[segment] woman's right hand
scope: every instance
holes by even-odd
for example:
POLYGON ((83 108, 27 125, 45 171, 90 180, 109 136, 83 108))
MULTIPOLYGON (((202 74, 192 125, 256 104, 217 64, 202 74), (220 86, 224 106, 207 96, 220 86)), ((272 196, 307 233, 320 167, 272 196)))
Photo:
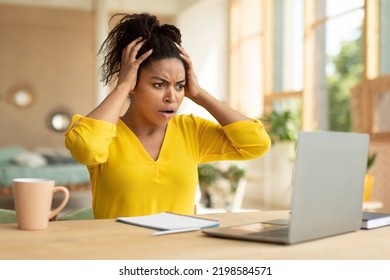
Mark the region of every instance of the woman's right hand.
POLYGON ((130 43, 124 48, 122 52, 121 65, 118 77, 117 87, 120 86, 125 86, 128 90, 129 94, 136 86, 138 70, 141 63, 145 60, 152 54, 153 50, 149 50, 140 56, 141 57, 136 58, 138 52, 144 43, 144 39, 143 41, 141 36, 130 43))
POLYGON ((122 52, 121 65, 118 77, 118 81, 116 86, 106 98, 93 110, 86 117, 107 121, 116 124, 122 112, 123 106, 129 95, 134 89, 136 87, 138 70, 141 63, 150 56, 153 50, 149 50, 136 59, 136 57, 140 48, 141 48, 144 42, 141 37, 129 43, 122 52))

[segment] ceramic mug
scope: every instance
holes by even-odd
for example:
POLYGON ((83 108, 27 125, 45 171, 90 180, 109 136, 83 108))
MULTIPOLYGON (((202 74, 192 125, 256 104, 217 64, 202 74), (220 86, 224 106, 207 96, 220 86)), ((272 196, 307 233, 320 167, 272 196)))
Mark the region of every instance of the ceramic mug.
POLYGON ((50 179, 30 178, 20 178, 16 179, 13 179, 13 193, 18 229, 25 230, 38 230, 47 228, 49 220, 59 213, 65 206, 69 199, 69 192, 67 188, 63 186, 55 186, 55 181, 50 179), (51 210, 53 195, 57 192, 63 192, 63 199, 59 206, 55 209, 51 210))

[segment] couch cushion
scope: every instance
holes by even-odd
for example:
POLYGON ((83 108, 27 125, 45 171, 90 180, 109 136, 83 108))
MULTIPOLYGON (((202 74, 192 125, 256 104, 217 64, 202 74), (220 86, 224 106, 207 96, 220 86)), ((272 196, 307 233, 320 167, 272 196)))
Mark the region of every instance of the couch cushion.
POLYGON ((0 209, 0 223, 16 223, 16 212, 13 210, 4 209, 0 209))
POLYGON ((62 221, 71 220, 89 220, 94 219, 94 215, 93 210, 91 207, 87 207, 85 208, 79 209, 64 215, 60 217, 61 222, 62 221))
POLYGON ((17 156, 25 152, 26 151, 24 147, 18 146, 6 146, 0 148, 0 164, 8 164, 17 156))
POLYGON ((20 166, 31 167, 31 168, 44 166, 47 165, 47 162, 45 158, 41 155, 37 153, 31 152, 23 152, 25 153, 18 154, 18 155, 14 157, 13 162, 14 163, 20 166))

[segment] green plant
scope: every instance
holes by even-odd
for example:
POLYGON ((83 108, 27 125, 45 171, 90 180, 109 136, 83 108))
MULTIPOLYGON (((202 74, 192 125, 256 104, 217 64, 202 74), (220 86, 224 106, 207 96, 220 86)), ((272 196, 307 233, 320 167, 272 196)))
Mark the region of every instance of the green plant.
POLYGON ((280 112, 274 110, 270 113, 265 115, 261 120, 264 124, 269 135, 273 143, 278 142, 296 142, 299 128, 298 119, 293 113, 292 111, 288 110, 280 112))
POLYGON ((367 171, 372 167, 376 159, 377 154, 373 152, 374 153, 369 153, 367 163, 367 171))
POLYGON ((350 91, 352 87, 359 83, 362 79, 363 72, 362 49, 363 44, 362 43, 363 38, 362 33, 362 26, 360 26, 358 30, 356 30, 359 35, 356 39, 349 41, 342 41, 340 50, 337 55, 329 57, 332 73, 327 76, 328 88, 328 106, 329 130, 334 131, 353 131, 352 122, 350 98, 350 91))
POLYGON ((218 178, 219 174, 219 172, 216 167, 211 164, 206 163, 208 164, 199 164, 198 167, 198 179, 201 192, 201 201, 205 206, 206 207, 210 208, 212 205, 211 197, 210 193, 210 189, 215 183, 218 178))
POLYGON ((218 170, 211 164, 201 164, 199 165, 198 166, 198 175, 199 183, 202 185, 210 185, 214 183, 217 180, 218 176, 218 170))
MULTIPOLYGON (((234 164, 231 164, 228 169, 224 170, 224 168, 218 168, 218 165, 211 163, 205 164, 198 164, 198 174, 199 184, 201 191, 201 201, 204 206, 209 208, 213 206, 213 203, 211 194, 222 190, 216 182, 221 179, 227 180, 230 186, 229 190, 223 190, 223 196, 232 197, 236 194, 240 181, 244 177, 245 173, 244 169, 234 164)), ((231 200, 227 201, 227 205, 231 205, 231 200)))
POLYGON ((245 173, 245 170, 242 168, 237 167, 239 166, 233 165, 231 166, 230 166, 228 170, 222 173, 222 176, 227 179, 228 179, 230 184, 231 190, 232 193, 236 193, 239 183, 242 177, 244 177, 245 173))

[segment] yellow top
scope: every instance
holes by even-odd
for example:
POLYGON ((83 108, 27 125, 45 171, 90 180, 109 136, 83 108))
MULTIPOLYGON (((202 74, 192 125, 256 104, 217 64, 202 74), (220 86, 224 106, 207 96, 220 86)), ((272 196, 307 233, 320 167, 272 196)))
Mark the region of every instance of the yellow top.
POLYGON ((119 120, 116 126, 108 122, 75 115, 72 119, 72 123, 65 135, 65 144, 76 160, 87 166, 91 177, 94 214, 96 218, 114 218, 122 216, 131 216, 146 215, 166 211, 189 215, 194 213, 195 194, 198 180, 197 167, 199 163, 223 160, 244 160, 256 158, 266 153, 270 146, 270 141, 269 137, 260 121, 242 121, 230 124, 223 127, 213 122, 191 115, 177 115, 169 121, 161 150, 157 160, 153 160, 145 150, 136 136, 126 125, 123 121, 119 120))

